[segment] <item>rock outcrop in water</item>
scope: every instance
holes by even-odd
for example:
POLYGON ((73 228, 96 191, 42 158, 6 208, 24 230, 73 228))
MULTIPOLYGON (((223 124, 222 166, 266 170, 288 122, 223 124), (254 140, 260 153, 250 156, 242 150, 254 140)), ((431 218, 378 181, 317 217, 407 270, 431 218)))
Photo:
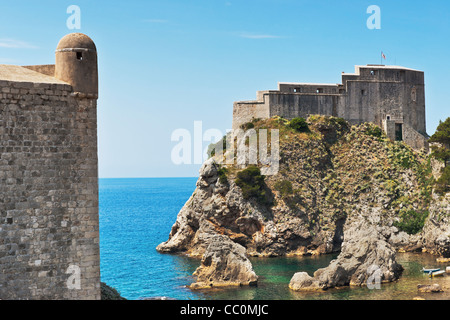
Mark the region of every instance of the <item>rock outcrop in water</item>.
POLYGON ((382 234, 378 232, 376 227, 364 222, 353 224, 344 234, 344 241, 340 255, 336 259, 332 261, 328 267, 317 270, 312 277, 304 273, 298 273, 293 276, 289 285, 292 290, 299 291, 315 291, 321 289, 325 290, 330 288, 346 286, 376 285, 385 282, 391 282, 398 279, 403 269, 396 261, 395 256, 395 251, 382 234))
POLYGON ((438 284, 426 284, 424 285, 418 285, 417 287, 419 292, 426 293, 438 293, 443 292, 442 287, 438 284))
MULTIPOLYGON (((377 265, 383 281, 393 281, 398 278, 400 268, 395 261, 395 250, 414 251, 424 250, 445 256, 449 255, 450 218, 449 197, 432 196, 433 169, 427 154, 414 151, 404 144, 388 140, 376 126, 369 124, 350 127, 345 121, 331 117, 313 116, 308 119, 309 132, 297 132, 288 126, 286 120, 278 118, 254 121, 252 125, 256 130, 261 127, 278 129, 280 138, 280 168, 277 174, 265 177, 262 185, 244 192, 245 184, 237 184, 237 175, 244 170, 238 166, 219 166, 216 158, 210 158, 201 168, 196 190, 181 210, 166 242, 160 244, 156 249, 162 253, 184 253, 190 256, 200 258, 213 254, 207 249, 217 236, 223 237, 245 249, 246 256, 265 257, 322 254, 341 252, 338 258, 312 278, 302 273, 295 276, 292 283, 292 288, 311 287, 326 288, 351 284, 362 285, 372 274, 366 272, 373 265, 377 265)), ((200 282, 212 275, 205 264, 197 273, 200 282)), ((221 284, 234 281, 216 273, 212 279, 221 284)), ((230 255, 236 249, 236 256, 242 256, 242 250, 229 245, 230 255)))
POLYGON ((232 241, 227 236, 216 235, 211 240, 202 258, 201 265, 193 274, 198 280, 189 287, 192 289, 201 289, 217 287, 232 286, 256 286, 258 278, 252 268, 252 265, 246 256, 246 249, 242 246, 232 241))
POLYGON ((219 182, 218 166, 212 158, 204 163, 201 169, 195 192, 181 210, 169 236, 169 240, 156 247, 159 252, 165 253, 184 252, 193 257, 202 257, 215 235, 224 235, 233 241, 249 248, 256 233, 260 232, 264 224, 264 215, 268 212, 264 207, 262 212, 250 202, 245 200, 239 187, 233 182, 226 184, 219 182))

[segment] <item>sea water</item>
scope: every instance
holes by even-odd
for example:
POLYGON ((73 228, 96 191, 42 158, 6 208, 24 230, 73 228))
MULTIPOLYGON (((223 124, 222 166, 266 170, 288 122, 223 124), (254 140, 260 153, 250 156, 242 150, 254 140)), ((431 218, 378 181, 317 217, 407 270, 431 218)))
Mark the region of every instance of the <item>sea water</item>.
POLYGON ((241 299, 245 300, 342 299, 410 299, 421 295, 427 299, 450 299, 449 294, 418 294, 417 284, 439 283, 444 287, 450 288, 450 276, 431 279, 422 273, 422 267, 439 267, 444 270, 446 265, 437 263, 435 257, 425 254, 398 254, 397 259, 405 269, 400 281, 389 284, 383 284, 380 289, 370 289, 366 286, 355 288, 334 289, 319 293, 296 293, 289 290, 288 285, 293 274, 300 271, 308 272, 311 276, 318 269, 327 266, 337 255, 328 255, 316 257, 290 258, 251 258, 254 269, 260 278, 257 287, 249 287, 221 290, 191 291, 185 287, 193 281, 192 274, 199 265, 201 261, 180 255, 159 254, 155 246, 167 240, 178 213, 194 191, 197 178, 160 178, 134 179, 100 179, 99 184, 100 214, 100 237, 101 281, 115 288, 127 299, 139 299, 155 297, 167 297, 175 299, 241 299))

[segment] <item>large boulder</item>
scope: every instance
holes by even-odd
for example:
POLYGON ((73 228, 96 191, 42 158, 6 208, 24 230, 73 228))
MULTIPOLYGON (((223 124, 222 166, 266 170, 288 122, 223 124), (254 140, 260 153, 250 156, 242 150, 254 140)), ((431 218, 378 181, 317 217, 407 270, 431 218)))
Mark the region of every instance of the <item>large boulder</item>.
POLYGON ((318 280, 310 276, 308 273, 304 272, 299 272, 295 274, 294 275, 289 284, 289 288, 295 291, 315 291, 322 290, 323 288, 320 284, 318 280))
POLYGON ((190 286, 191 289, 201 289, 217 287, 238 286, 253 286, 257 284, 258 277, 253 270, 252 265, 246 255, 246 249, 242 246, 230 240, 228 236, 216 235, 211 239, 207 248, 202 258, 201 264, 194 273, 193 275, 197 277, 197 281, 190 286))
POLYGON ((212 237, 221 232, 220 228, 223 228, 233 224, 236 219, 236 212, 231 212, 227 206, 226 201, 222 193, 228 189, 228 186, 221 184, 218 178, 218 167, 214 160, 210 159, 203 164, 199 172, 199 178, 196 184, 197 188, 193 194, 180 211, 169 235, 169 239, 157 246, 156 250, 161 253, 169 253, 184 252, 193 257, 201 258, 209 244, 212 237))
POLYGON ((355 286, 370 285, 375 285, 384 282, 391 282, 398 279, 403 269, 396 261, 395 256, 395 251, 382 234, 378 232, 376 227, 364 222, 354 224, 345 231, 341 254, 334 260, 333 260, 328 267, 317 270, 314 274, 314 277, 310 277, 304 274, 295 274, 290 283, 290 289, 298 291, 324 289, 351 285, 355 286))

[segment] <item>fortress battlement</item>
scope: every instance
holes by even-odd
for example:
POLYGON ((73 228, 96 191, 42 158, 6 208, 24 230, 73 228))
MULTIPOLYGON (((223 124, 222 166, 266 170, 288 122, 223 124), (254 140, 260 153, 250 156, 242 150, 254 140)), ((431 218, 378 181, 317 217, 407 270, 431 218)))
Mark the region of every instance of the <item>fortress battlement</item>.
POLYGON ((342 73, 342 84, 286 83, 278 82, 278 90, 258 91, 256 100, 235 102, 233 108, 233 130, 244 124, 258 118, 265 119, 275 116, 281 116, 288 119, 299 117, 305 117, 315 114, 334 116, 343 118, 353 124, 360 124, 366 122, 370 122, 380 126, 390 139, 403 141, 415 149, 428 148, 425 119, 425 95, 424 72, 399 66, 368 65, 364 66, 355 66, 355 73, 342 73))

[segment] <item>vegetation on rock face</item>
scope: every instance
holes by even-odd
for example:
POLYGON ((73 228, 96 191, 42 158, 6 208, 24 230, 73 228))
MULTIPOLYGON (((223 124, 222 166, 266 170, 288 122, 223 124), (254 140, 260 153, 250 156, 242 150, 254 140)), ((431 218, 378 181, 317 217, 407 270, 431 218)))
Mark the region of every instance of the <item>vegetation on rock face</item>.
MULTIPOLYGON (((444 193, 449 191, 450 179, 450 165, 443 169, 441 178, 435 183, 432 171, 431 160, 428 155, 415 151, 403 142, 391 141, 384 133, 381 128, 371 123, 352 126, 344 119, 319 115, 296 119, 289 120, 279 117, 264 120, 256 119, 242 126, 242 129, 278 129, 280 140, 280 165, 278 174, 264 177, 257 165, 252 165, 243 170, 230 166, 219 168, 219 179, 222 185, 234 180, 240 188, 245 199, 254 199, 270 211, 275 224, 288 222, 291 217, 300 218, 307 226, 313 237, 333 237, 333 233, 340 233, 337 229, 348 216, 365 214, 369 215, 378 210, 384 214, 382 220, 391 221, 400 230, 412 235, 420 232, 423 228, 432 198, 433 191, 444 193), (272 195, 271 190, 277 191, 272 195)), ((450 118, 439 126, 437 133, 429 140, 441 143, 441 148, 433 147, 433 157, 447 162, 448 144, 450 118)), ((325 240, 313 240, 318 243, 325 240)), ((226 142, 225 138, 220 143, 226 142)))
POLYGON ((293 193, 293 189, 292 184, 290 181, 286 180, 281 180, 283 181, 279 181, 274 185, 275 190, 279 191, 282 196, 287 196, 293 193))
POLYGON ((381 138, 383 136, 383 132, 382 130, 379 126, 371 125, 369 126, 367 126, 366 134, 377 138, 381 138))
POLYGON ((307 123, 305 119, 303 118, 293 118, 289 123, 289 127, 290 127, 296 131, 299 132, 308 132, 310 131, 307 123))
POLYGON ((450 192, 450 166, 448 166, 444 168, 440 177, 436 182, 436 186, 435 191, 440 194, 445 194, 449 192, 450 192))
POLYGON ((219 182, 222 184, 228 184, 227 172, 228 172, 227 168, 223 167, 220 167, 218 170, 219 182))
POLYGON ((444 194, 450 191, 450 166, 448 165, 450 161, 450 117, 443 122, 440 122, 435 134, 433 134, 429 140, 430 143, 438 143, 432 146, 432 157, 436 158, 444 163, 444 167, 442 171, 441 177, 436 181, 436 185, 435 189, 437 193, 444 194))
POLYGON ((250 165, 249 167, 237 173, 236 178, 236 184, 241 188, 243 195, 244 199, 254 198, 260 203, 265 204, 269 203, 269 201, 266 192, 266 185, 264 181, 264 176, 261 175, 261 171, 258 167, 254 165, 250 165))
MULTIPOLYGON (((435 162, 428 154, 414 150, 404 143, 390 140, 379 127, 370 123, 352 126, 343 119, 325 116, 311 116, 306 120, 309 132, 299 132, 290 126, 290 121, 281 117, 253 120, 251 125, 255 131, 277 129, 279 134, 279 148, 280 154, 279 169, 276 174, 264 176, 260 173, 267 164, 253 165, 244 169, 239 165, 227 165, 226 169, 215 165, 220 162, 217 155, 205 165, 201 172, 201 182, 194 195, 197 199, 183 209, 183 215, 191 226, 199 226, 195 237, 179 225, 174 225, 172 238, 159 250, 190 250, 189 254, 198 254, 204 250, 201 243, 192 243, 190 239, 208 239, 200 235, 215 232, 228 236, 246 247, 251 256, 276 256, 331 253, 341 250, 345 227, 359 221, 366 222, 385 233, 395 235, 389 238, 400 246, 407 237, 398 230, 414 235, 422 230, 429 232, 428 226, 439 210, 433 195, 434 181, 432 166, 435 162), (210 177, 216 174, 221 184, 228 180, 228 188, 209 188, 216 181, 210 177), (208 201, 198 217, 190 212, 198 209, 204 201, 208 201), (202 218, 210 219, 214 230, 207 224, 199 224, 202 218), (218 213, 211 217, 211 204, 212 199, 218 213), (184 238, 175 235, 185 234, 184 238), (191 243, 192 249, 186 243, 191 243)), ((445 171, 442 179, 449 179, 445 171)))
POLYGON ((429 212, 427 211, 420 212, 413 210, 408 210, 400 212, 400 221, 393 222, 396 227, 400 230, 405 232, 411 235, 419 233, 423 229, 427 216, 428 218, 429 212))
POLYGON ((255 127, 255 126, 253 122, 249 122, 244 124, 240 127, 244 130, 249 130, 255 127))
MULTIPOLYGON (((392 219, 399 229, 412 234, 420 231, 427 216, 434 183, 430 160, 425 154, 416 152, 404 143, 392 141, 386 137, 380 127, 370 123, 365 123, 358 126, 351 126, 344 119, 319 115, 306 119, 297 118, 290 121, 280 117, 263 120, 252 121, 252 129, 278 129, 280 138, 280 164, 279 173, 273 176, 262 177, 257 166, 251 166, 237 173, 235 177, 237 186, 241 187, 245 199, 256 198, 261 204, 271 204, 267 200, 267 193, 275 189, 275 206, 271 209, 276 223, 288 222, 289 216, 302 218, 307 224, 312 235, 333 233, 341 220, 351 215, 356 215, 373 210, 382 210, 385 214, 385 219, 392 219)), ((227 177, 234 179, 232 174, 227 177)))

